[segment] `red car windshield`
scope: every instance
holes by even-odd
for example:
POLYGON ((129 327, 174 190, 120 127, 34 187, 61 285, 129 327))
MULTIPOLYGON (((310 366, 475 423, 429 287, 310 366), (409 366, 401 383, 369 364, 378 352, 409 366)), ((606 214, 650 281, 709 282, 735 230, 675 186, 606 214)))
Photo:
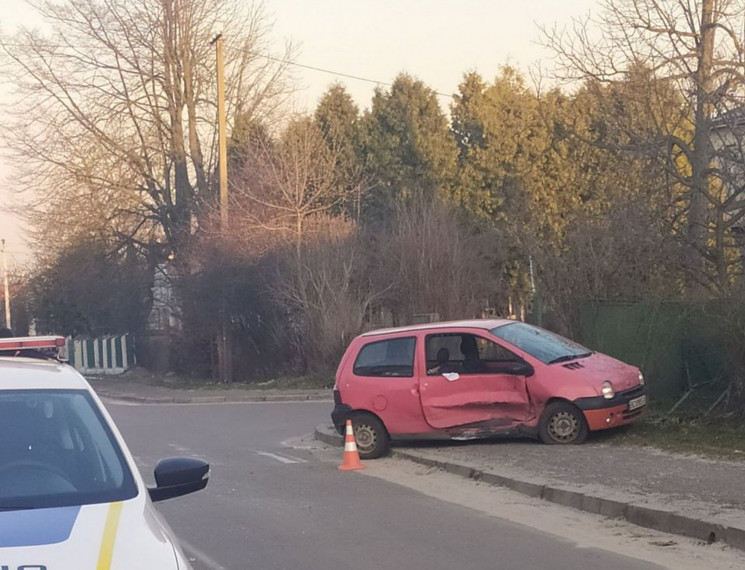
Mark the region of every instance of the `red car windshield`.
POLYGON ((491 329, 491 333, 525 352, 544 363, 549 364, 590 356, 593 352, 581 345, 570 340, 540 328, 523 323, 516 322, 491 329))

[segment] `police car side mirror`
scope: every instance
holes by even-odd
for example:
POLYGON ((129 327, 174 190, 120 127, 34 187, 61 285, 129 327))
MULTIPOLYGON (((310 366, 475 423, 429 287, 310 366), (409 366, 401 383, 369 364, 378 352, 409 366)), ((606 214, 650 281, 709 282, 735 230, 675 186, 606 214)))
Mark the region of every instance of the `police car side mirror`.
POLYGON ((205 488, 208 482, 210 468, 209 463, 199 459, 178 457, 161 459, 156 465, 154 472, 156 487, 147 489, 153 502, 165 500, 195 492, 205 488))

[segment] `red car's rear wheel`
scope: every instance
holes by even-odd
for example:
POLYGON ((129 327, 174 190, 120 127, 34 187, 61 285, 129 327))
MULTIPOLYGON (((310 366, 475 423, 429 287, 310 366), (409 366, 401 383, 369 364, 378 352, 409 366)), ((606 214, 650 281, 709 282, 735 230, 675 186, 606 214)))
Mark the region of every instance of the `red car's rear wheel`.
POLYGON ((380 457, 388 453, 390 440, 387 430, 379 419, 372 414, 364 413, 360 413, 352 416, 352 420, 357 448, 361 459, 372 459, 380 457))

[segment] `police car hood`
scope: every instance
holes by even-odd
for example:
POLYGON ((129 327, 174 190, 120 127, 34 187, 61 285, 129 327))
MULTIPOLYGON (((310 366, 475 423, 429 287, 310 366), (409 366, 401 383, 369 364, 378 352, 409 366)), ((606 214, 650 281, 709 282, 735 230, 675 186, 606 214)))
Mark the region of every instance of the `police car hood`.
POLYGON ((176 548, 168 534, 168 527, 149 502, 139 497, 125 502, 53 508, 6 511, 0 511, 0 568, 35 570, 131 570, 135 568, 159 570, 185 569, 178 564, 176 548))

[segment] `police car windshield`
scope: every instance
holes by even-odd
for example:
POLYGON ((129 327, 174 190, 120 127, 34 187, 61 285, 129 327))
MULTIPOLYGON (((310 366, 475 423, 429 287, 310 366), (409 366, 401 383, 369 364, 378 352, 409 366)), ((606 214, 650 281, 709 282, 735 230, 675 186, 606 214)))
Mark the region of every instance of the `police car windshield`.
POLYGON ((70 390, 0 390, 0 506, 0 510, 58 507, 120 501, 136 496, 137 488, 119 447, 96 405, 86 391, 70 390))

